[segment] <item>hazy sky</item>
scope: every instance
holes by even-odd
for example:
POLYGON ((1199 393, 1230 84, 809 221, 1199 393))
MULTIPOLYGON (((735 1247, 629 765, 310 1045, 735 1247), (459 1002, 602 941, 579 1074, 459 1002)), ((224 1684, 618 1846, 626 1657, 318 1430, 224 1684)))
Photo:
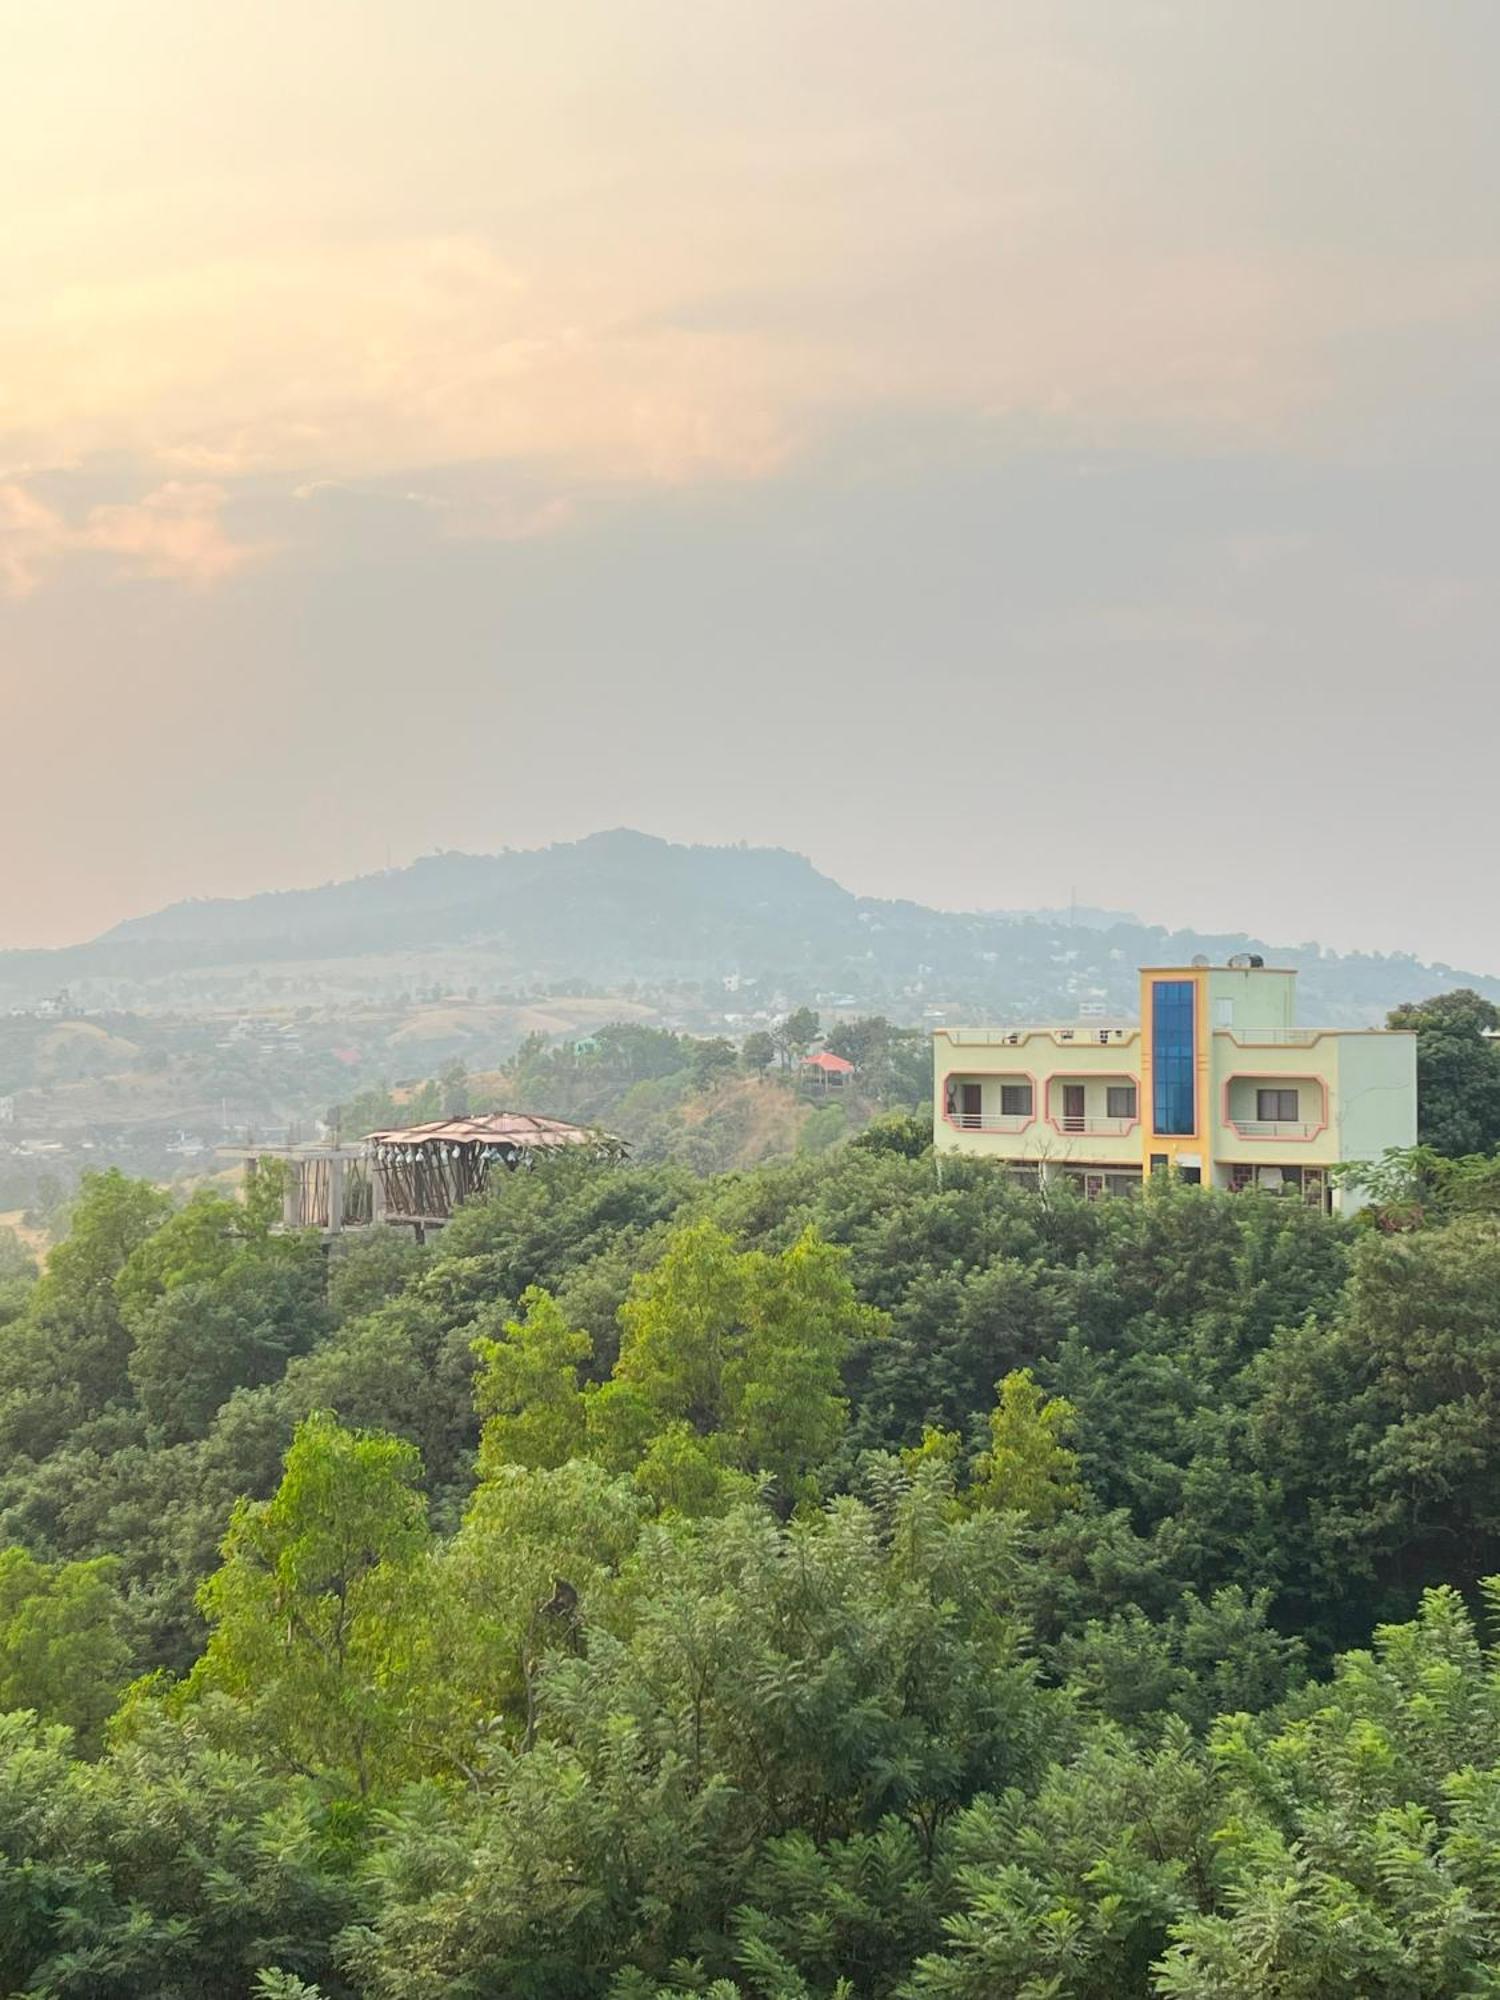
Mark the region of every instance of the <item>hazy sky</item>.
POLYGON ((8 0, 0 81, 0 833, 0 944, 63 942, 176 896, 318 882, 438 848, 532 845, 623 822, 678 838, 786 843, 858 890, 962 907, 1096 901, 1159 920, 1392 947, 1500 972, 1496 839, 1500 336, 1500 7, 1486 0, 706 0, 8 0))

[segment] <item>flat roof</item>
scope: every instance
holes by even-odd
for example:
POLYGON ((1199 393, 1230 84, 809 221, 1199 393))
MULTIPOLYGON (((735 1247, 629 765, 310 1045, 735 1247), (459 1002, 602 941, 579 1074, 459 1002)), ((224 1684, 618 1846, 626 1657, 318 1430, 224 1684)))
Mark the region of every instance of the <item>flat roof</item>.
POLYGON ((1053 1021, 1015 1021, 974 1025, 962 1023, 937 1024, 932 1030, 933 1035, 961 1036, 973 1040, 984 1038, 1005 1039, 1014 1036, 1047 1035, 1096 1036, 1102 1033, 1113 1035, 1139 1035, 1141 1023, 1132 1017, 1084 1017, 1080 1019, 1053 1021))

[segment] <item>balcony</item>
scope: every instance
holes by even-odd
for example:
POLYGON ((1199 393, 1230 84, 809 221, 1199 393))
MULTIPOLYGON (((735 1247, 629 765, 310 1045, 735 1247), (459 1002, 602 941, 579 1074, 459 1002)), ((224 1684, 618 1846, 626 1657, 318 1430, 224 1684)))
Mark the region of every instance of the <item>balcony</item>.
POLYGON ((1330 1119, 1326 1080, 1318 1076, 1235 1074, 1224 1081, 1223 1122, 1238 1138, 1249 1141, 1306 1143, 1316 1139, 1326 1130, 1330 1119))
POLYGON ((1013 1136, 1024 1132, 1036 1122, 1037 1088, 1034 1077, 1023 1071, 950 1076, 943 1080, 943 1120, 951 1129, 968 1133, 1013 1136))
POLYGON ((1285 1046, 1308 1047, 1320 1040, 1324 1031, 1304 1028, 1232 1028, 1224 1030, 1234 1042, 1242 1046, 1285 1046))
POLYGON ((958 1110, 947 1114, 947 1122, 957 1129, 972 1132, 1016 1134, 1022 1132, 1035 1122, 1031 1115, 1009 1114, 958 1110))
POLYGON ((1312 1140, 1324 1129, 1323 1124, 1298 1121, 1272 1120, 1237 1120, 1232 1122, 1235 1131, 1242 1138, 1264 1140, 1284 1139, 1298 1141, 1312 1140))
POLYGON ((1066 1137, 1125 1139, 1139 1127, 1139 1087, 1137 1077, 1127 1072, 1084 1071, 1058 1074, 1047 1080, 1045 1109, 1048 1123, 1054 1131, 1066 1137))
POLYGON ((1139 1122, 1135 1117, 1081 1115, 1062 1113, 1051 1121, 1059 1132, 1070 1135, 1124 1138, 1136 1130, 1139 1122))

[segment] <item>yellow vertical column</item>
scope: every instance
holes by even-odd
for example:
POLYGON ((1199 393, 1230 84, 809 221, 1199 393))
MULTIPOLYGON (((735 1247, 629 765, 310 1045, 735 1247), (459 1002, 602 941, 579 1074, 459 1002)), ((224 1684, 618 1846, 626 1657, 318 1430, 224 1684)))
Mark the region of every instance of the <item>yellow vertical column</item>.
POLYGON ((1149 1175, 1151 1156, 1158 1149, 1154 1134, 1154 1066, 1153 1021, 1151 1002, 1154 980, 1150 974, 1143 971, 1140 976, 1139 1015, 1141 1025, 1140 1046, 1140 1128, 1142 1136, 1142 1175, 1149 1175))
POLYGON ((1208 970, 1195 968, 1195 1135, 1201 1155, 1201 1177, 1204 1185, 1211 1185, 1213 1177, 1213 1136, 1216 1128, 1212 1095, 1213 1082, 1208 970))
POLYGON ((1140 999, 1141 1033, 1141 1091, 1142 1171, 1149 1175, 1153 1155, 1175 1162, 1181 1152, 1198 1153, 1204 1183, 1212 1178, 1212 1134, 1215 1128, 1211 1101, 1212 1075, 1209 1017, 1208 972, 1203 967, 1142 972, 1140 999), (1194 987, 1194 1129, 1191 1134, 1159 1135, 1155 1132, 1153 1006, 1153 989, 1161 980, 1190 982, 1194 987))

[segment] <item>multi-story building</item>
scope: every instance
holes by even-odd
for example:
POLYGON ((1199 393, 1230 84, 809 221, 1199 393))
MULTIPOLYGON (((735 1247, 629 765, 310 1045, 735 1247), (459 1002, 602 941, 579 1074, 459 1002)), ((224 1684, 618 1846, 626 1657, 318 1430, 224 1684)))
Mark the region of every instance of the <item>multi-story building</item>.
POLYGON ((1067 1174, 1089 1195, 1132 1191, 1150 1172, 1172 1168, 1185 1180, 1237 1190, 1253 1187, 1296 1195, 1316 1206, 1347 1210, 1359 1200, 1352 1190, 1332 1186, 1330 1168, 1416 1143, 1416 1051, 1414 1034, 1380 1029, 1324 1030, 1295 1025, 1295 973, 1246 954, 1227 963, 1142 970, 1140 1023, 1090 1018, 1062 1025, 976 1030, 940 1027, 934 1034, 934 1132, 938 1149, 1008 1162, 1026 1179, 1067 1174))

